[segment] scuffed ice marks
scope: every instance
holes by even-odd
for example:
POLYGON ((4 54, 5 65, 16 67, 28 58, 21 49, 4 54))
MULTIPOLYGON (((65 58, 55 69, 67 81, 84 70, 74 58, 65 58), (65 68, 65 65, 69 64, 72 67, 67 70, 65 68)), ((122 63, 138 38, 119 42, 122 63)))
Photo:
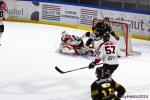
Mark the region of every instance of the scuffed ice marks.
POLYGON ((9 82, 8 84, 2 85, 0 87, 0 95, 2 94, 6 95, 17 96, 26 96, 26 98, 38 98, 38 99, 36 100, 88 100, 90 97, 90 85, 89 79, 77 79, 66 78, 62 79, 47 79, 35 80, 21 81, 9 82), (45 97, 41 99, 39 99, 38 97, 45 97), (88 82, 89 84, 87 84, 88 82))

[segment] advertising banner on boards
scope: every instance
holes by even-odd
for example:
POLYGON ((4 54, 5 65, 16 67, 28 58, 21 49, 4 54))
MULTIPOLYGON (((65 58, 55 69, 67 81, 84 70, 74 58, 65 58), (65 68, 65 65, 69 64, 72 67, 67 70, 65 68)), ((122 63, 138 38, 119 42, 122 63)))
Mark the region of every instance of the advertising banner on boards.
POLYGON ((145 36, 150 36, 150 15, 146 14, 135 13, 129 12, 118 11, 116 10, 104 9, 88 7, 72 5, 64 4, 51 3, 41 2, 23 1, 15 1, 11 0, 9 1, 7 0, 8 9, 7 14, 8 12, 8 18, 20 19, 27 20, 33 20, 45 22, 58 22, 64 24, 76 25, 81 26, 90 27, 92 26, 92 22, 94 18, 102 19, 104 17, 110 17, 110 19, 115 20, 129 21, 131 24, 131 33, 132 33, 145 36))

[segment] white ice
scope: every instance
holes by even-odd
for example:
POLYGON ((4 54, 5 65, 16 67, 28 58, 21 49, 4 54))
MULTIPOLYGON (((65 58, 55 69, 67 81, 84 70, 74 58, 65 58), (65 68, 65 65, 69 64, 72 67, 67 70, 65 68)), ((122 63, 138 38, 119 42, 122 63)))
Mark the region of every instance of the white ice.
MULTIPOLYGON (((90 93, 90 86, 95 79, 96 79, 95 74, 95 69, 86 69, 68 73, 66 74, 61 74, 56 71, 54 67, 58 66, 64 71, 86 66, 91 62, 92 58, 88 57, 76 56, 71 56, 63 55, 56 53, 56 49, 58 48, 60 41, 61 32, 65 30, 70 33, 76 34, 80 36, 86 32, 82 30, 73 29, 62 27, 47 25, 26 23, 4 22, 5 27, 5 31, 3 35, 1 40, 0 53, 0 100, 91 100, 90 93)), ((136 96, 143 95, 149 96, 148 98, 123 98, 123 100, 150 100, 150 45, 150 41, 146 41, 142 40, 132 39, 132 43, 133 49, 142 53, 142 56, 130 57, 125 58, 119 60, 120 65, 113 75, 114 80, 120 83, 126 88, 126 92, 125 96, 132 95, 136 96)))

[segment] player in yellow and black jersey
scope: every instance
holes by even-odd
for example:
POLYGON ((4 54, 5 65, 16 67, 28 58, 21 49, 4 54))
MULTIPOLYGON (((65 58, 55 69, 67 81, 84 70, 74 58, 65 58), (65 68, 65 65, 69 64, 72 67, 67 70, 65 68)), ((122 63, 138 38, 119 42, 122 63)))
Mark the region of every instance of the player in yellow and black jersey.
POLYGON ((105 34, 108 33, 112 35, 116 40, 119 40, 119 36, 113 31, 111 26, 107 23, 109 23, 109 17, 106 17, 102 20, 97 22, 92 28, 92 32, 87 32, 83 35, 81 37, 82 39, 88 37, 87 42, 86 40, 85 46, 90 47, 92 45, 93 46, 94 45, 94 41, 98 41, 102 39, 105 34))
POLYGON ((114 38, 117 40, 119 40, 119 36, 116 35, 114 31, 113 31, 111 27, 108 23, 109 21, 109 17, 105 17, 102 21, 97 22, 95 26, 92 27, 92 30, 96 32, 94 33, 97 33, 97 35, 95 36, 100 37, 104 37, 102 36, 106 33, 110 33, 113 37, 114 35, 114 38))
POLYGON ((98 79, 96 81, 95 80, 91 86, 91 94, 92 100, 121 100, 121 98, 125 93, 126 91, 124 87, 118 83, 116 82, 110 77, 109 70, 106 70, 102 67, 98 67, 96 70, 96 74, 98 79))

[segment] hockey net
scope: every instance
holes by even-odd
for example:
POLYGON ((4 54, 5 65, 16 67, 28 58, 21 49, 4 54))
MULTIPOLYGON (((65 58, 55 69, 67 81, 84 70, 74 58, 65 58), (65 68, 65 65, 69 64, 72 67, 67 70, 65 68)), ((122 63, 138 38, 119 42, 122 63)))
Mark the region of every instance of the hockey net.
MULTIPOLYGON (((110 20, 109 23, 110 27, 111 26, 113 31, 118 35, 119 35, 120 38, 118 42, 114 37, 110 36, 112 37, 110 39, 116 43, 119 47, 121 51, 123 51, 125 56, 132 56, 141 55, 141 53, 136 51, 133 51, 132 47, 131 38, 131 30, 130 32, 131 28, 131 23, 127 21, 114 20, 110 20)), ((103 21, 99 19, 93 19, 93 26, 95 26, 98 21, 103 21)))

